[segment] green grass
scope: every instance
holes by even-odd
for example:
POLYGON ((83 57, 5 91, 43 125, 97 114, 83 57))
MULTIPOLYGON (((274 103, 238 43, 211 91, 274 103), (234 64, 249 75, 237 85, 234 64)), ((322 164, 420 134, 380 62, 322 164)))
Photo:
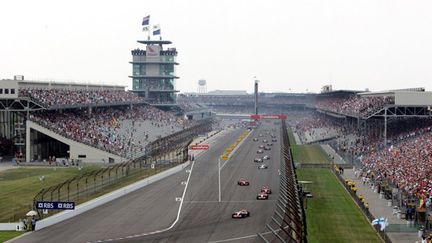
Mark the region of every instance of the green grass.
POLYGON ((26 232, 12 231, 0 231, 0 243, 1 243, 16 237, 26 232))
POLYGON ((288 131, 290 144, 291 146, 293 157, 295 163, 330 163, 329 159, 322 149, 321 146, 316 144, 312 145, 297 145, 294 138, 292 131, 289 129, 288 131))
POLYGON ((101 167, 97 165, 89 165, 80 170, 76 167, 70 168, 58 168, 54 167, 48 168, 22 168, 12 169, 0 172, 0 222, 15 222, 24 217, 27 211, 31 210, 34 196, 43 188, 49 187, 86 172, 99 169, 101 167), (39 176, 45 176, 45 179, 42 183, 39 179, 39 176))
POLYGON ((356 205, 331 171, 327 169, 309 168, 311 169, 297 169, 298 180, 314 181, 306 186, 306 190, 310 191, 313 195, 313 199, 307 199, 307 203, 306 216, 307 222, 308 242, 330 242, 334 243, 341 242, 381 242, 379 237, 356 205))

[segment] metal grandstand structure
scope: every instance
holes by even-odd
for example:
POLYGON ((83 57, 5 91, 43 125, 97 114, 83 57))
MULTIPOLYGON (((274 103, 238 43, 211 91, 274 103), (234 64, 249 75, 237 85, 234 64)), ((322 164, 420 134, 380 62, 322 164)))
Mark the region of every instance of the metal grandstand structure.
POLYGON ((383 130, 384 144, 387 144, 387 127, 390 119, 411 118, 432 118, 432 92, 426 92, 424 88, 410 88, 408 89, 401 89, 388 91, 374 92, 365 92, 342 90, 330 92, 318 95, 322 97, 338 96, 351 97, 357 95, 363 97, 391 97, 395 100, 393 104, 388 104, 374 111, 364 115, 358 114, 345 114, 316 108, 317 111, 330 116, 337 118, 345 119, 349 123, 357 125, 358 131, 366 130, 368 121, 372 120, 377 121, 382 121, 383 125, 383 130))

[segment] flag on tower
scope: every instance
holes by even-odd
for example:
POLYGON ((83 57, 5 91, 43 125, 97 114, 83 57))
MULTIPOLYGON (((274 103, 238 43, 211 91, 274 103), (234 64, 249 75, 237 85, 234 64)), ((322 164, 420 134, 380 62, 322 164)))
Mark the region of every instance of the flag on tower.
POLYGON ((155 25, 153 27, 153 35, 161 35, 161 29, 159 24, 155 25))
POLYGON ((149 27, 150 15, 144 17, 142 22, 143 30, 144 31, 149 31, 149 27))

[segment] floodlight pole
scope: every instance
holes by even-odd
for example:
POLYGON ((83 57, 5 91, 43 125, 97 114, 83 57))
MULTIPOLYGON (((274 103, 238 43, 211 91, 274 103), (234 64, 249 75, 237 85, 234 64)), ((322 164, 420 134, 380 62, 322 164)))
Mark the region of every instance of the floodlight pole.
POLYGON ((221 202, 221 172, 220 161, 220 157, 218 160, 218 188, 219 194, 218 201, 221 202))
POLYGON ((258 82, 260 81, 256 80, 255 81, 254 88, 255 108, 255 115, 258 115, 258 82))

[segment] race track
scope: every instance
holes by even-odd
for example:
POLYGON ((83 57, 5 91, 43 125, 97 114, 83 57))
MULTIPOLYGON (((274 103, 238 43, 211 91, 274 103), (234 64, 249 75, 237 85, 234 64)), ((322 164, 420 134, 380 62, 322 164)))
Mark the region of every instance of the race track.
POLYGON ((278 174, 280 155, 280 125, 274 125, 272 121, 264 121, 262 126, 254 130, 244 141, 237 151, 227 163, 222 162, 221 179, 221 202, 218 201, 218 160, 225 148, 234 142, 245 129, 240 129, 224 131, 218 138, 210 142, 210 150, 197 156, 195 162, 184 170, 165 179, 66 221, 19 238, 13 242, 168 242, 253 242, 257 240, 256 233, 265 231, 265 225, 270 219, 273 213, 278 196, 279 180, 278 174), (264 154, 257 155, 258 145, 263 144, 262 139, 272 140, 267 131, 275 134, 277 139, 270 151, 264 151, 264 154), (256 195, 264 184, 271 187, 272 193, 268 200, 256 201, 256 195), (232 219, 230 214, 244 207, 251 212, 251 217, 243 219, 232 219), (270 167, 265 170, 258 170, 258 163, 254 163, 253 159, 264 155, 270 155, 272 159, 264 161, 270 167), (186 186, 186 190, 178 221, 173 225, 178 213, 180 202, 176 201, 175 197, 181 197, 186 186), (244 187, 237 186, 237 182, 241 177, 250 181, 250 186, 244 187), (257 143, 252 140, 260 134, 264 134, 257 143), (190 170, 190 177, 187 185, 181 184, 188 180, 190 170))

